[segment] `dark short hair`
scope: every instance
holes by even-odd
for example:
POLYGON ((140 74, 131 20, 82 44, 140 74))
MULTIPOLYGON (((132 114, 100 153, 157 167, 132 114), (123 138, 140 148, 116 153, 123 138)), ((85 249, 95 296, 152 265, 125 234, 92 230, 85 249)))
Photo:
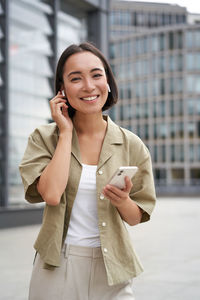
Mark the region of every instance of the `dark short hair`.
MULTIPOLYGON (((109 64, 107 60, 104 56, 99 49, 96 48, 93 44, 89 42, 84 42, 86 43, 82 43, 79 45, 73 44, 66 48, 61 55, 57 65, 56 71, 55 84, 55 93, 57 94, 60 89, 61 91, 61 86, 63 83, 63 73, 64 65, 67 60, 71 55, 82 52, 87 51, 91 52, 99 58, 103 64, 107 78, 108 83, 110 87, 111 92, 108 93, 108 97, 106 102, 102 109, 104 111, 108 109, 113 106, 117 102, 118 98, 118 91, 116 82, 113 73, 109 64)), ((72 118, 75 113, 75 109, 69 105, 68 112, 70 117, 72 118)))

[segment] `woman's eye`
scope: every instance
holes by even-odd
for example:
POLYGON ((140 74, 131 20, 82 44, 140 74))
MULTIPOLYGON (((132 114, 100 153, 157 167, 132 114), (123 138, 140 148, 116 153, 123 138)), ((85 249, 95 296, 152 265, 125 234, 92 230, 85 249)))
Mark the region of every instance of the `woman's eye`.
POLYGON ((80 80, 80 78, 78 77, 74 77, 76 78, 73 78, 72 77, 71 82, 74 82, 80 80))
POLYGON ((102 74, 94 74, 94 76, 92 77, 97 78, 103 76, 102 74))

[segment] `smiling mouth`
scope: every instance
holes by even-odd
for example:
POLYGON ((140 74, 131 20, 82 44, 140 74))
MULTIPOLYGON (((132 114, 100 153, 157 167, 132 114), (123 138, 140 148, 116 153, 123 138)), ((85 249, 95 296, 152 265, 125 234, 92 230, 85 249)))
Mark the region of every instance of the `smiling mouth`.
POLYGON ((96 96, 84 97, 80 98, 81 100, 88 101, 92 101, 96 100, 99 96, 100 95, 94 95, 96 96))

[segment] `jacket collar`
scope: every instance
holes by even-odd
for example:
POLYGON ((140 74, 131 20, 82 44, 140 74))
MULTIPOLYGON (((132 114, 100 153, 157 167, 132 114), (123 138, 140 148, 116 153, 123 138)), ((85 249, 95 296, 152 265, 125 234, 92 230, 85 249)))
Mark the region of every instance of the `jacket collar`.
MULTIPOLYGON (((119 126, 114 123, 110 118, 109 116, 105 115, 103 117, 107 122, 107 128, 106 133, 102 147, 101 151, 98 165, 98 169, 114 154, 115 150, 115 149, 114 145, 118 145, 123 144, 123 139, 122 132, 119 127, 119 126)), ((77 134, 75 128, 73 128, 72 147, 72 153, 79 163, 81 164, 81 157, 79 143, 77 134)))

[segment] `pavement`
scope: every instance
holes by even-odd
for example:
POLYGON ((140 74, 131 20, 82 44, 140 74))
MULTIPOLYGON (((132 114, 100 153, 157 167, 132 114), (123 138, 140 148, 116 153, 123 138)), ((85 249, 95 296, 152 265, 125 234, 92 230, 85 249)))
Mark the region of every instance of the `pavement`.
MULTIPOLYGON (((133 289, 135 296, 135 300, 200 300, 200 240, 199 236, 200 222, 200 197, 198 198, 159 198, 150 222, 145 223, 132 227, 127 226, 129 231, 138 255, 144 267, 145 271, 133 280, 133 289)), ((39 231, 40 225, 34 225, 0 230, 0 300, 28 300, 28 289, 31 273, 34 254, 33 244, 39 231)))

